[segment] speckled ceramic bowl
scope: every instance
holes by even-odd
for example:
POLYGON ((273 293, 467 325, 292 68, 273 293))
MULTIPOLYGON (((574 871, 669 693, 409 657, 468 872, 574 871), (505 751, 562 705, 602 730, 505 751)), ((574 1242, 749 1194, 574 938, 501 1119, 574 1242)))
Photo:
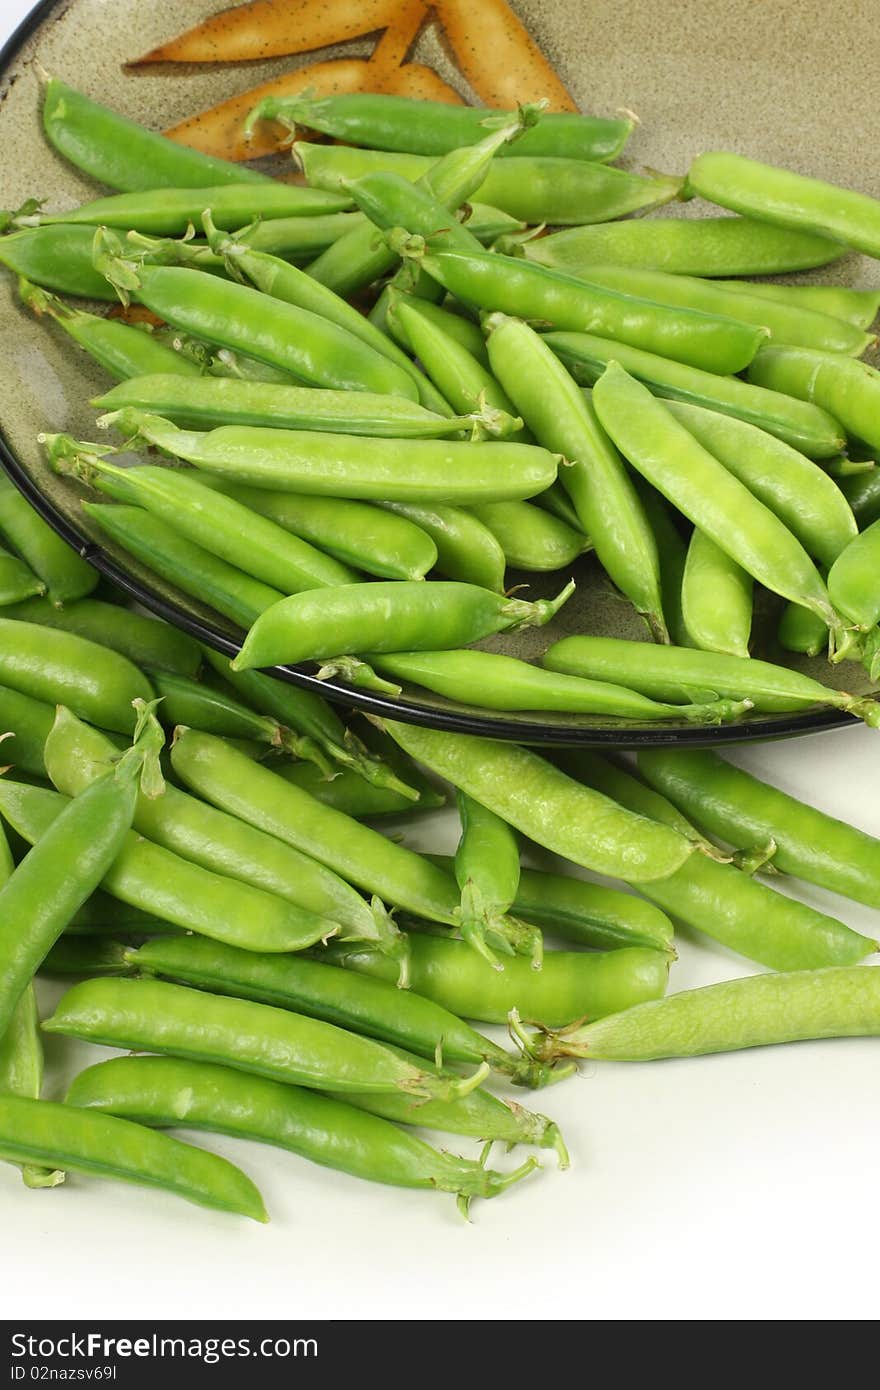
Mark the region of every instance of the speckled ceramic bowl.
MULTIPOLYGON (((727 148, 880 194, 880 152, 868 124, 867 96, 875 79, 876 9, 868 0, 839 0, 833 7, 815 0, 655 0, 514 0, 514 6, 583 107, 603 114, 630 107, 642 120, 626 151, 626 164, 681 172, 703 148, 727 148)), ((312 55, 232 65, 156 67, 125 73, 122 62, 181 31, 219 7, 215 0, 49 0, 36 8, 0 57, 0 182, 3 204, 14 207, 33 194, 58 208, 95 195, 95 188, 56 156, 42 137, 35 60, 70 83, 149 126, 160 128, 308 60, 312 55)), ((0 328, 5 346, 0 392, 3 459, 18 485, 62 534, 142 603, 221 650, 235 652, 242 635, 210 609, 200 606, 92 532, 80 507, 82 490, 48 471, 35 440, 39 430, 65 430, 88 439, 95 428, 87 400, 107 384, 71 343, 18 308, 10 276, 0 283, 0 328)), ((331 698, 412 721, 534 742, 635 745, 675 742, 699 743, 777 737, 827 728, 847 719, 827 709, 793 716, 756 716, 723 728, 641 725, 578 716, 494 715, 414 691, 393 702, 325 682, 320 688, 331 698)), ((496 639, 489 647, 532 657, 558 637, 578 630, 637 638, 644 636, 628 605, 613 594, 592 561, 574 567, 579 590, 550 628, 496 639)), ((880 267, 863 257, 849 256, 818 275, 832 281, 873 287, 880 284, 880 267)), ((833 669, 817 660, 796 664, 822 680, 864 692, 870 688, 860 666, 833 669)), ((420 37, 416 55, 466 92, 432 27, 420 37)), ((559 577, 525 577, 534 595, 551 592, 559 577)), ((302 670, 279 670, 282 678, 315 687, 315 678, 302 670)), ((328 53, 366 54, 373 43, 364 39, 328 53)), ((698 216, 709 209, 693 201, 674 215, 698 216)))

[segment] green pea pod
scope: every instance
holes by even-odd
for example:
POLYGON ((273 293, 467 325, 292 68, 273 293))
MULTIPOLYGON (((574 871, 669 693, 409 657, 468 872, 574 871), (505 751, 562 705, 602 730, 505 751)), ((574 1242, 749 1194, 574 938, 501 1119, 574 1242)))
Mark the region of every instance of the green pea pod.
POLYGON ((672 401, 666 407, 693 436, 783 522, 811 556, 828 567, 856 536, 856 525, 851 509, 836 483, 824 469, 784 442, 744 421, 693 405, 672 401))
POLYGON ((851 507, 859 528, 863 529, 880 518, 880 469, 875 469, 869 472, 840 480, 840 487, 851 507))
POLYGON ((94 101, 54 77, 46 81, 43 99, 43 128, 50 143, 80 170, 110 187, 124 191, 149 190, 167 187, 177 188, 214 187, 225 184, 264 184, 270 182, 265 176, 238 164, 211 157, 149 130, 94 101))
POLYGON ((650 1003, 559 1035, 552 1035, 537 1042, 536 1053, 548 1059, 582 1056, 592 1059, 647 1061, 659 1058, 693 1056, 811 1039, 878 1035, 880 1031, 880 972, 863 968, 835 967, 747 977, 673 995, 657 1005, 650 1003))
POLYGON ((516 443, 471 443, 459 441, 375 439, 258 427, 224 426, 205 433, 181 430, 160 417, 124 410, 102 420, 129 436, 129 445, 137 438, 238 483, 330 496, 340 496, 363 500, 436 501, 460 503, 530 497, 542 491, 556 476, 557 458, 543 449, 516 443))
POLYGON ((319 604, 309 599, 312 590, 282 600, 257 619, 232 666, 236 671, 365 652, 462 646, 499 631, 549 623, 574 590, 570 582, 554 600, 527 601, 503 596, 476 586, 446 582, 375 581, 343 586, 322 592, 319 604))
MULTIPOLYGON (((500 817, 461 791, 457 791, 456 797, 461 825, 461 834, 454 862, 455 875, 461 894, 461 935, 487 960, 494 963, 495 957, 491 948, 495 921, 509 912, 516 895, 520 873, 520 852, 516 834, 500 817)), ((512 953, 502 938, 501 947, 512 953)), ((541 953, 540 934, 535 940, 541 953)))
POLYGON ((483 504, 474 508, 474 513, 493 534, 501 545, 508 565, 531 572, 549 572, 569 568, 574 561, 592 547, 592 543, 580 527, 576 529, 541 507, 527 502, 512 501, 483 504))
POLYGON ((387 721, 387 732, 412 756, 487 807, 520 832, 558 854, 596 872, 620 876, 622 868, 633 883, 668 877, 692 855, 695 845, 676 832, 624 811, 606 798, 588 791, 527 749, 471 735, 454 734, 387 721))
POLYGON ((578 277, 588 282, 662 304, 690 308, 731 318, 769 330, 772 339, 785 344, 796 345, 859 356, 876 340, 849 324, 814 309, 764 296, 753 297, 745 283, 732 291, 726 283, 657 270, 637 269, 627 266, 597 265, 584 267, 578 277))
POLYGON ((872 449, 880 447, 880 428, 877 423, 880 398, 880 372, 867 364, 840 357, 836 354, 819 352, 803 348, 774 347, 761 351, 749 373, 749 380, 760 386, 776 391, 783 391, 833 413, 847 432, 866 442, 872 449))
MULTIPOLYGON (((523 958, 507 960, 502 971, 495 970, 463 942, 430 935, 412 934, 408 942, 414 990, 462 1017, 505 1025, 511 1010, 517 1008, 523 1017, 550 1027, 562 1027, 584 1017, 599 1017, 639 1002, 660 997, 665 991, 668 973, 667 958, 655 949, 634 947, 604 952, 546 952, 541 970, 536 972, 523 958)), ((391 981, 393 972, 379 953, 348 947, 330 948, 329 955, 337 964, 391 981)))
POLYGON ((61 435, 42 436, 53 470, 92 484, 101 491, 127 504, 140 505, 195 543, 258 580, 288 594, 304 589, 352 583, 356 578, 354 571, 232 498, 209 488, 186 472, 147 465, 123 469, 98 456, 91 445, 61 435))
POLYGON ((663 619, 672 642, 680 646, 690 645, 682 611, 682 585, 687 552, 686 543, 674 519, 675 514, 663 497, 642 478, 638 476, 635 480, 638 495, 653 535, 659 559, 663 619))
POLYGON ((789 603, 785 606, 777 631, 777 639, 784 650, 815 657, 828 647, 828 630, 823 620, 811 611, 793 603, 789 603))
POLYGON ((108 976, 126 974, 129 968, 125 960, 126 946, 121 942, 98 936, 72 935, 65 933, 55 942, 40 966, 40 975, 65 978, 70 976, 89 977, 108 976))
POLYGON ((72 633, 117 652, 130 660, 150 669, 194 677, 202 663, 198 644, 186 634, 169 624, 117 604, 85 597, 58 610, 48 599, 34 599, 7 610, 6 616, 72 633))
MULTIPOLYGON (((327 921, 267 892, 203 868, 132 832, 102 878, 102 888, 114 897, 185 930, 199 932, 247 949, 274 951, 300 950, 327 934, 327 921)), ((5 780, 0 781, 0 813, 14 829, 33 845, 45 837, 72 803, 59 793, 5 780)))
POLYGON ((482 432, 502 437, 520 431, 522 423, 510 398, 495 379, 472 354, 433 320, 422 315, 419 300, 395 293, 389 302, 389 321, 403 336, 431 379, 454 408, 461 413, 478 412, 483 414, 482 432), (491 412, 498 412, 494 419, 491 412))
POLYGON ((110 1177, 172 1192, 200 1205, 239 1214, 263 1222, 268 1220, 260 1195, 250 1180, 227 1160, 120 1118, 83 1111, 67 1105, 23 1098, 0 1096, 0 1155, 8 1161, 49 1166, 103 1178, 110 1177))
POLYGON ((839 285, 792 285, 770 282, 737 281, 729 279, 724 283, 727 290, 781 304, 804 308, 837 318, 863 331, 871 328, 880 310, 880 292, 872 290, 861 290, 839 285))
POLYGON ((644 617, 658 642, 668 637, 663 620, 659 562, 655 541, 626 467, 589 403, 540 337, 525 323, 498 315, 490 316, 489 355, 494 370, 539 441, 561 454, 570 464, 559 476, 575 507, 583 530, 592 540, 603 568, 644 617))
POLYGON ((42 287, 81 298, 111 301, 116 299, 116 292, 93 264, 95 229, 86 225, 66 224, 25 229, 0 237, 0 263, 17 275, 42 287))
POLYGON ((750 576, 724 551, 697 527, 691 536, 682 582, 682 617, 692 645, 701 649, 748 658, 753 606, 753 582, 750 576))
POLYGON ((802 546, 786 527, 677 422, 667 408, 618 364, 611 362, 594 389, 594 402, 600 420, 622 452, 639 472, 752 576, 772 590, 815 611, 842 640, 842 622, 830 603, 824 582, 802 546))
POLYGON ((135 727, 136 715, 131 703, 136 699, 151 700, 153 692, 147 679, 129 660, 73 633, 0 617, 0 681, 30 697, 53 705, 61 703, 103 728, 128 733, 135 727))
POLYGON ((80 983, 67 992, 43 1027, 46 1031, 132 1049, 167 1053, 199 1061, 216 1061, 275 1080, 336 1092, 400 1090, 412 1096, 450 1098, 474 1088, 489 1071, 485 1065, 467 1079, 431 1075, 416 1064, 405 1062, 379 1042, 314 1019, 260 1003, 216 995, 159 981, 103 978, 80 983))
MULTIPOLYGON (((783 971, 855 963, 878 949, 876 942, 850 929, 841 922, 802 903, 778 893, 730 863, 720 862, 704 854, 695 856, 666 880, 639 887, 640 893, 673 917, 751 960, 775 970, 783 971)), ((635 811, 652 816, 662 816, 662 824, 683 819, 680 810, 656 791, 629 774, 614 769, 614 788, 617 801, 635 811)), ((594 757, 588 761, 577 755, 578 772, 593 785, 593 768, 604 761, 594 757)), ((599 785, 604 781, 600 770, 599 785)))
POLYGON ((45 776, 43 749, 54 719, 54 708, 51 704, 34 698, 10 687, 0 685, 0 729, 10 731, 11 736, 3 742, 0 752, 0 761, 8 762, 21 772, 37 776, 45 776))
POLYGON ((449 699, 482 708, 510 711, 561 712, 605 715, 647 722, 667 720, 718 723, 736 718, 750 708, 749 704, 709 697, 701 704, 661 703, 622 686, 550 672, 525 661, 498 653, 465 649, 448 651, 404 652, 370 656, 371 663, 381 672, 403 682, 422 686, 449 699))
POLYGON ((347 330, 314 313, 242 285, 183 266, 152 265, 126 258, 115 234, 99 229, 95 239, 95 264, 126 302, 130 295, 173 326, 223 347, 241 351, 289 372, 305 384, 344 390, 363 390, 415 398, 417 391, 409 375, 347 330))
MULTIPOLYGON (((458 925, 459 896, 454 879, 420 856, 313 798, 301 789, 275 776, 271 771, 251 763, 244 755, 212 736, 188 730, 177 739, 171 751, 174 769, 186 786, 204 799, 318 860, 361 889, 420 918, 452 926, 458 925)), ((401 963, 392 962, 395 979, 401 963)), ((515 943, 522 934, 512 931, 515 943)))
POLYGON ((83 560, 41 517, 5 474, 0 474, 0 535, 4 535, 44 585, 52 602, 59 605, 81 598, 92 591, 98 583, 98 572, 83 560))
POLYGON ((246 574, 187 539, 141 507, 83 502, 83 510, 113 541, 147 568, 178 587, 204 605, 210 606, 243 628, 247 628, 260 613, 279 600, 280 592, 246 574))
POLYGON ((872 256, 880 256, 880 201, 821 180, 807 177, 739 155, 721 151, 710 151, 697 156, 688 172, 687 185, 688 191, 726 208, 781 226, 824 235, 872 256))
POLYGON ((45 593, 46 586, 21 559, 0 547, 0 607, 7 609, 11 606, 19 604, 28 599, 45 593))
POLYGON ((151 941, 127 955, 128 964, 139 971, 158 975, 216 993, 227 994, 296 1011, 409 1050, 433 1061, 440 1055, 446 1063, 477 1065, 487 1061, 494 1070, 524 1084, 541 1083, 541 1073, 530 1069, 528 1061, 512 1055, 444 1009, 407 989, 340 970, 317 959, 285 958, 240 951, 193 937, 151 941))
POLYGON ((835 561, 828 575, 829 592, 836 606, 864 632, 872 628, 880 621, 880 590, 878 586, 878 566, 880 562, 880 522, 875 522, 851 542, 835 561))
POLYGON ((656 750, 639 755, 639 772, 657 790, 669 798, 706 831, 740 848, 774 839, 776 846, 774 862, 780 870, 868 905, 880 907, 880 841, 808 805, 728 763, 709 750, 656 750))
POLYGON ((478 1162, 439 1151, 381 1119, 355 1110, 350 1103, 261 1077, 244 1076, 225 1066, 167 1058, 118 1058, 94 1066, 77 1076, 67 1095, 68 1105, 87 1107, 89 1112, 130 1116, 152 1126, 184 1125, 271 1144, 350 1175, 403 1187, 455 1192, 465 1212, 472 1196, 494 1197, 533 1167, 532 1163, 505 1175, 487 1170, 478 1162))
POLYGON ((408 253, 455 297, 484 309, 533 320, 542 320, 557 329, 598 333, 714 373, 740 372, 751 360, 767 336, 766 330, 696 310, 656 305, 651 301, 620 293, 532 263, 481 251, 472 253, 427 251, 416 241, 408 253))
POLYGON ((551 670, 592 679, 612 681, 660 699, 679 699, 683 692, 710 691, 734 699, 751 701, 757 709, 770 712, 800 710, 826 706, 842 710, 864 720, 871 727, 880 727, 880 704, 871 697, 858 697, 827 686, 799 672, 767 662, 673 646, 655 648, 645 644, 610 638, 580 636, 560 639, 545 652, 542 663, 551 670))
POLYGON ((313 741, 298 735, 269 717, 260 715, 223 693, 185 677, 164 673, 154 673, 153 681, 161 702, 157 712, 163 724, 173 729, 176 725, 191 726, 225 737, 247 739, 313 762, 320 776, 333 778, 333 770, 328 760, 313 741))
POLYGON ((341 392, 274 383, 218 377, 201 377, 198 383, 165 373, 137 377, 111 389, 91 403, 109 412, 130 407, 171 418, 175 423, 194 428, 223 424, 262 425, 398 438, 427 438, 452 436, 479 423, 479 416, 442 416, 402 397, 380 396, 365 392, 341 392))
POLYGON ((409 784, 420 791, 417 802, 390 789, 373 786, 348 769, 341 770, 329 781, 315 765, 297 761, 275 765, 273 770, 286 781, 292 783, 329 807, 360 820, 371 820, 378 817, 410 815, 417 812, 435 810, 445 804, 445 798, 424 780, 423 786, 418 786, 421 780, 415 770, 407 774, 409 784))
MULTIPOLYGON (((133 191, 104 197, 54 215, 41 212, 32 220, 40 226, 56 223, 81 223, 125 229, 134 228, 140 232, 155 235, 183 234, 190 224, 196 223, 205 209, 210 208, 213 221, 219 227, 234 230, 256 220, 269 221, 280 218, 309 218, 320 215, 345 212, 352 202, 343 195, 278 181, 244 179, 213 186, 143 186, 133 191)), ((28 225, 31 220, 18 218, 18 225, 28 225)))
POLYGON ((405 349, 413 350, 400 315, 391 313, 392 307, 402 303, 407 304, 417 312, 421 321, 426 322, 443 331, 447 338, 452 338, 485 368, 489 366, 485 338, 476 323, 460 314, 425 299, 410 303, 412 296, 406 296, 401 289, 388 286, 380 297, 384 301, 387 329, 405 349))
POLYGON ((653 904, 624 893, 577 878, 523 869, 513 906, 516 913, 546 930, 583 945, 600 950, 630 946, 646 946, 673 955, 673 922, 653 904))
POLYGON ((367 503, 346 498, 292 493, 230 483, 221 477, 205 473, 200 476, 206 485, 233 498, 297 536, 335 557, 339 562, 382 578, 413 580, 423 578, 437 561, 437 547, 426 531, 406 519, 367 503))
POLYGON ((548 333, 543 339, 563 361, 578 381, 590 385, 596 382, 610 361, 616 361, 657 395, 697 406, 756 425, 811 458, 822 459, 837 455, 845 442, 843 428, 828 412, 804 400, 740 380, 698 370, 624 344, 586 334, 548 333))
POLYGON ((175 351, 148 330, 131 326, 118 319, 99 316, 69 306, 55 296, 20 278, 19 292, 22 299, 39 318, 47 314, 82 348, 118 381, 151 373, 161 373, 185 380, 188 387, 192 389, 192 379, 201 375, 199 366, 181 353, 175 351))
POLYGON ((436 569, 448 578, 498 592, 504 589, 506 558, 499 543, 491 531, 470 511, 446 505, 411 502, 379 501, 382 508, 412 522, 425 532, 434 543, 437 551, 436 569))
POLYGON ((0 941, 0 1037, 9 1025, 15 1006, 50 948, 74 914, 103 879, 130 831, 141 775, 148 793, 154 796, 163 789, 160 775, 153 765, 158 751, 155 730, 149 724, 130 750, 109 771, 105 768, 83 795, 71 801, 0 889, 0 912, 7 927, 0 941))
POLYGON ((714 218, 628 220, 601 226, 576 227, 523 243, 522 251, 529 260, 576 275, 586 265, 609 264, 710 277, 770 275, 822 266, 840 258, 844 250, 838 242, 803 231, 783 228, 745 217, 718 217, 714 218))

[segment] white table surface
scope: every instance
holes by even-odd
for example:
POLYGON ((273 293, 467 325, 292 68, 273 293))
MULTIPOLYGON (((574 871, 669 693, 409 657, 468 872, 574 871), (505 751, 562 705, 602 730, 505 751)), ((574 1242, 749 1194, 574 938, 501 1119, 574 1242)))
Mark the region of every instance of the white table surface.
MULTIPOLYGON (((0 1283, 4 1318, 158 1318, 555 1319, 856 1319, 876 1316, 877 1168, 880 1151, 880 1042, 847 1040, 648 1065, 592 1064, 578 1078, 533 1099, 561 1123, 573 1157, 573 1168, 561 1174, 548 1154, 544 1172, 492 1203, 475 1203, 470 1227, 458 1218, 452 1198, 367 1185, 267 1148, 212 1136, 209 1145, 241 1164, 260 1186, 273 1219, 267 1228, 189 1206, 168 1195, 72 1177, 61 1190, 26 1192, 15 1169, 0 1164, 0 1283)), ((855 727, 797 741, 740 750, 735 760, 828 811, 880 836, 880 734, 855 727)), ((748 973, 749 966, 706 941, 683 940, 671 987, 681 989, 748 973)), ((50 1038, 47 1047, 49 1093, 105 1051, 50 1038)), ((804 887, 802 896, 870 934, 878 929, 877 913, 804 887)), ((424 817, 419 834, 427 846, 451 848, 455 833, 451 816, 424 817)), ((0 39, 6 36, 29 7, 25 0, 0 0, 0 39)), ((54 987, 41 989, 44 1013, 61 991, 54 987)))

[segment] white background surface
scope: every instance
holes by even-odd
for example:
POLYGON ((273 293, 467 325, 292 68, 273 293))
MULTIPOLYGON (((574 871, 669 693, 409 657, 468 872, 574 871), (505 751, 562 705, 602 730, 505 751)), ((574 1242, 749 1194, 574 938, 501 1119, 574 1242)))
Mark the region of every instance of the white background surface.
MULTIPOLYGON (((880 1042, 852 1040, 650 1065, 593 1065, 580 1078, 532 1099, 561 1123, 574 1159, 571 1171, 559 1174, 548 1154, 544 1172, 492 1203, 475 1203, 470 1227, 458 1219, 452 1198, 367 1185, 266 1148, 213 1137, 207 1142, 245 1168, 262 1190, 273 1221, 266 1228, 183 1204, 171 1196, 73 1177, 58 1191, 26 1192, 15 1170, 0 1165, 0 1304, 4 1318, 336 1317, 374 1319, 850 1319, 876 1316, 877 1175, 880 1152, 880 1042)), ((880 734, 854 728, 804 740, 740 751, 736 760, 829 811, 880 836, 880 734)), ((747 973, 747 966, 706 942, 682 941, 671 988, 679 989, 747 973)), ((104 1053, 51 1037, 47 1047, 50 1091, 57 1093, 74 1070, 104 1053)), ((871 935, 880 927, 876 913, 805 888, 803 896, 871 935)), ((450 818, 430 817, 419 834, 437 848, 451 847, 455 834, 450 818)), ((5 37, 28 7, 24 0, 0 0, 0 37, 5 37)), ((43 992, 44 1012, 60 991, 43 992)))

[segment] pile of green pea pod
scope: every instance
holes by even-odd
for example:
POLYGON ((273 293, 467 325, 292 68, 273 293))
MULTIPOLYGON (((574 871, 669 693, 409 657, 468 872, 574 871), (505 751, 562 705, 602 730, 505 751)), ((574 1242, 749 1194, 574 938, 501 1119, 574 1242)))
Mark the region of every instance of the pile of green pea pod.
POLYGON ((644 753, 636 772, 580 751, 543 759, 524 747, 394 723, 352 731, 325 701, 256 668, 311 661, 353 683, 397 691, 400 680, 489 709, 578 711, 635 720, 734 720, 747 709, 788 710, 826 703, 878 725, 880 706, 750 655, 753 581, 787 601, 779 638, 792 647, 878 666, 880 495, 870 461, 880 377, 860 361, 880 295, 835 287, 756 285, 731 278, 825 265, 849 246, 880 254, 876 203, 726 155, 703 155, 684 180, 612 169, 627 123, 496 114, 461 147, 445 127, 462 113, 389 97, 298 100, 258 111, 351 143, 296 145, 305 187, 206 157, 143 130, 52 79, 43 105, 46 134, 58 151, 115 193, 59 215, 20 209, 0 247, 28 306, 67 333, 117 380, 96 402, 123 446, 46 436, 51 462, 109 497, 85 510, 118 545, 249 632, 233 663, 117 601, 3 479, 0 497, 0 731, 12 772, 0 781, 0 962, 0 1150, 32 1186, 54 1186, 69 1170, 163 1187, 202 1204, 266 1219, 257 1189, 226 1160, 155 1131, 182 1124, 264 1141, 363 1178, 472 1196, 494 1197, 538 1166, 533 1157, 504 1172, 430 1146, 415 1129, 566 1150, 554 1122, 486 1089, 487 1077, 531 1088, 565 1078, 577 1057, 644 1060, 816 1037, 880 1033, 880 974, 859 965, 878 944, 754 876, 779 870, 880 907, 879 843, 703 754, 644 753), (549 621, 572 590, 535 603, 505 592, 505 569, 564 572, 588 548, 646 623, 657 645, 576 635, 552 644, 540 666, 471 647, 496 631, 549 621), (80 976, 43 1029, 136 1052, 83 1071, 60 1103, 45 1100, 33 979, 39 973, 80 976), (774 972, 665 998, 675 919, 774 972), (454 859, 417 853, 371 823, 440 807, 452 787, 462 827, 454 859), (715 219, 616 220, 693 192, 741 215, 715 219), (58 297, 135 300, 161 321, 154 332, 71 305, 58 297), (117 466, 114 453, 152 447, 190 467, 117 466), (550 871, 522 864, 523 842, 563 861, 550 871), (508 1024, 513 1051, 471 1026, 508 1024), (346 299, 375 289, 369 318, 346 299))

